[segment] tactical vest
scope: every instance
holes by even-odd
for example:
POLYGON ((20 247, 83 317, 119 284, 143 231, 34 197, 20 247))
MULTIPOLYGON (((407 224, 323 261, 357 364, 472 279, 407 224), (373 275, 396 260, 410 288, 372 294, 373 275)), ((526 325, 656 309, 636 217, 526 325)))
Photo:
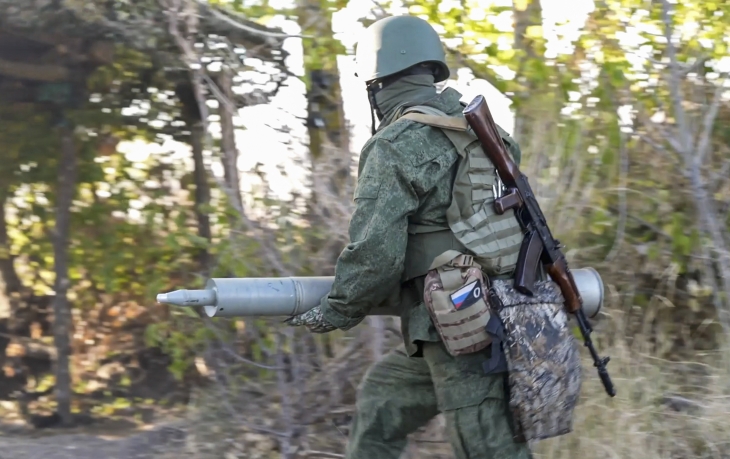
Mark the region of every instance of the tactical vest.
MULTIPOLYGON (((457 151, 459 156, 456 174, 452 190, 452 200, 447 211, 448 228, 409 224, 409 238, 406 256, 406 266, 403 281, 427 274, 434 259, 446 251, 453 250, 470 254, 488 276, 498 277, 514 270, 524 236, 523 231, 512 209, 500 215, 495 212, 493 203, 502 186, 494 166, 483 150, 480 143, 464 118, 449 116, 437 109, 426 106, 414 106, 403 111, 400 117, 438 128, 447 136, 457 151)), ((503 141, 508 148, 512 146, 512 139, 504 130, 498 128, 503 141)), ((511 151, 514 161, 521 160, 511 151)))

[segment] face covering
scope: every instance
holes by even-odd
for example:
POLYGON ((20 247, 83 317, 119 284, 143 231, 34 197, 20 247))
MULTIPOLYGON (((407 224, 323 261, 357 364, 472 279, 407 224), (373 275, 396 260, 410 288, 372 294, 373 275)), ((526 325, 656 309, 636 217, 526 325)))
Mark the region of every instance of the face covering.
MULTIPOLYGON (((371 105, 381 123, 378 129, 387 126, 398 111, 399 108, 421 104, 437 96, 437 91, 434 85, 434 76, 431 74, 419 74, 415 75, 409 75, 401 78, 379 90, 369 87, 368 92, 371 105)), ((375 133, 374 118, 372 132, 375 133)))

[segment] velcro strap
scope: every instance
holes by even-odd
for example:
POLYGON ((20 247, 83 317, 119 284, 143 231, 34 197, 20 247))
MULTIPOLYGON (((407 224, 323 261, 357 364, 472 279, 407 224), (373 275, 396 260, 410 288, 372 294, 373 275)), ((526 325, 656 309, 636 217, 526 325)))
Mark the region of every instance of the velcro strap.
POLYGON ((464 281, 461 270, 455 269, 446 269, 443 267, 439 267, 438 271, 442 284, 444 291, 455 291, 462 285, 464 281))

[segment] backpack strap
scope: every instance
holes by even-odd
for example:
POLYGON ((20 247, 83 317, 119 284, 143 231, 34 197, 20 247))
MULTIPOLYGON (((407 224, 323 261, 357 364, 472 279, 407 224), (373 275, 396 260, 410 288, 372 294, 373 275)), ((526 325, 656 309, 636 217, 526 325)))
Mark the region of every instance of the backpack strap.
POLYGON ((454 130, 463 132, 468 130, 469 128, 468 124, 465 119, 455 117, 431 115, 422 113, 410 112, 401 117, 402 118, 408 119, 431 126, 443 129, 454 130))
POLYGON ((417 122, 439 128, 460 131, 464 132, 469 130, 469 126, 466 120, 461 117, 448 116, 443 112, 432 107, 420 105, 407 108, 403 113, 402 118, 410 119, 417 122))
POLYGON ((404 118, 441 129, 457 149, 459 155, 465 157, 467 147, 478 139, 470 131, 470 127, 465 118, 461 117, 448 116, 443 112, 432 107, 424 106, 413 106, 405 110, 400 118, 404 118))

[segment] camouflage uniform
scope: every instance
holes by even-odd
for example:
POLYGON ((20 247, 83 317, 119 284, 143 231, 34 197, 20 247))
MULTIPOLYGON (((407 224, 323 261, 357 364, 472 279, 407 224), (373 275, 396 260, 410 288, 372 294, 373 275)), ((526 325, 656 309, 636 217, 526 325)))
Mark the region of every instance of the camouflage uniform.
MULTIPOLYGON (((403 103, 432 106, 449 114, 459 114, 463 109, 458 92, 450 88, 438 95, 433 84, 423 86, 420 91, 399 91, 399 86, 412 85, 410 81, 399 81, 383 96, 411 92, 409 98, 395 96, 378 102, 381 108, 395 106, 386 115, 376 134, 365 145, 360 157, 358 183, 355 195, 356 208, 350 224, 350 242, 338 259, 331 293, 324 298, 320 307, 323 319, 337 328, 348 329, 360 323, 372 307, 386 301, 392 289, 402 289, 401 317, 404 347, 388 354, 368 371, 360 389, 356 414, 346 455, 348 459, 399 458, 409 435, 439 413, 445 414, 449 439, 458 459, 527 458, 531 456, 526 443, 514 443, 508 417, 504 386, 504 374, 485 375, 481 365, 490 358, 491 346, 482 352, 454 358, 447 353, 423 304, 422 292, 423 278, 400 285, 406 262, 409 223, 446 225, 445 211, 450 202, 452 177, 457 154, 451 143, 439 130, 408 120, 389 123, 403 103)), ((417 76, 404 79, 428 82, 428 78, 417 76)))
POLYGON ((477 353, 455 357, 447 353, 423 303, 424 272, 415 272, 410 260, 424 251, 438 255, 448 249, 465 250, 454 237, 430 238, 428 245, 419 246, 417 235, 409 234, 409 224, 447 228, 446 211, 451 201, 452 186, 458 155, 453 145, 440 130, 406 119, 398 119, 405 108, 417 105, 431 106, 451 115, 459 115, 464 107, 460 102, 461 94, 451 88, 437 94, 433 75, 418 74, 402 77, 373 96, 382 117, 378 130, 362 149, 354 198, 356 207, 349 226, 350 241, 337 260, 334 283, 319 307, 293 320, 292 324, 307 324, 312 331, 325 332, 336 328, 346 330, 358 325, 372 308, 392 298, 394 292, 399 295, 404 346, 388 354, 368 371, 361 386, 346 455, 347 459, 398 459, 407 443, 407 436, 441 413, 445 415, 449 440, 458 459, 531 458, 528 444, 513 442, 506 400, 504 373, 485 375, 482 365, 491 356, 491 346, 477 353))

